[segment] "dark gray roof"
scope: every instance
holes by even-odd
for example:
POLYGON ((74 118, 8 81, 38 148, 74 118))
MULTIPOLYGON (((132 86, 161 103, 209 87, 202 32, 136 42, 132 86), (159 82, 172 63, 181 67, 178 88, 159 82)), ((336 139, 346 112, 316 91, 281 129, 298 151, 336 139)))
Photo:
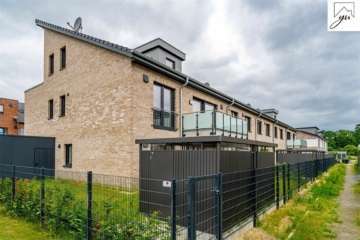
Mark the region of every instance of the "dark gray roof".
POLYGON ((166 41, 160 38, 156 38, 156 39, 150 41, 135 48, 134 50, 144 53, 148 51, 157 47, 160 47, 164 49, 168 52, 170 53, 181 60, 184 61, 186 57, 186 54, 172 45, 166 41))
POLYGON ((258 110, 231 97, 191 77, 173 69, 135 50, 132 50, 126 47, 121 46, 117 44, 113 43, 94 37, 65 28, 37 19, 35 21, 36 25, 49 30, 54 31, 85 42, 95 45, 99 47, 104 48, 117 53, 125 55, 129 57, 134 61, 138 63, 148 67, 154 70, 162 73, 182 83, 186 83, 188 79, 188 84, 196 89, 204 92, 223 100, 229 104, 234 102, 234 105, 246 110, 254 114, 261 116, 266 119, 270 121, 275 122, 280 125, 284 127, 293 131, 296 131, 296 129, 287 124, 280 121, 262 113, 258 110))

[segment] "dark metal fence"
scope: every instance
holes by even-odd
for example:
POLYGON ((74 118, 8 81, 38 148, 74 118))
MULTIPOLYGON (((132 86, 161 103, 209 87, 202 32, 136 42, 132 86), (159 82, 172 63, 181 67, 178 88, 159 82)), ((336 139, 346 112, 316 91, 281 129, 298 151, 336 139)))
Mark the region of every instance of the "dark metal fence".
POLYGON ((291 164, 283 164, 275 166, 254 168, 241 171, 229 172, 169 181, 154 178, 142 179, 104 175, 87 172, 76 172, 23 167, 10 165, 0 165, 0 203, 4 209, 14 215, 26 218, 59 235, 64 238, 83 239, 217 239, 226 238, 245 224, 251 223, 256 226, 258 218, 261 214, 269 210, 278 208, 287 201, 308 182, 312 181, 335 163, 334 158, 325 158, 291 164))

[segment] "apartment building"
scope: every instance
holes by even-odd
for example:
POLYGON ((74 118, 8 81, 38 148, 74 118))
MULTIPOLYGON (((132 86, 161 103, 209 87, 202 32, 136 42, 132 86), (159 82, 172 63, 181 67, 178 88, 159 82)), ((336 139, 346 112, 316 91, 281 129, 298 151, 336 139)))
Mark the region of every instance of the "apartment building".
POLYGON ((23 135, 24 131, 24 103, 22 103, 17 100, 10 99, 4 98, 0 98, 0 135, 23 135))
POLYGON ((277 149, 287 149, 287 141, 294 138, 296 129, 276 118, 277 111, 273 109, 260 110, 243 103, 182 72, 182 65, 186 58, 186 54, 167 42, 158 38, 133 49, 125 47, 78 32, 36 19, 36 25, 44 29, 44 65, 43 82, 25 92, 26 110, 25 131, 28 135, 56 137, 56 169, 93 170, 99 173, 132 176, 138 176, 139 147, 135 143, 135 139, 170 137, 179 137, 213 135, 224 135, 277 144, 277 149))
POLYGON ((309 150, 313 150, 318 151, 327 152, 327 143, 325 139, 322 135, 319 128, 317 127, 303 127, 301 128, 296 128, 296 136, 293 140, 289 140, 288 143, 288 148, 292 149, 309 150))

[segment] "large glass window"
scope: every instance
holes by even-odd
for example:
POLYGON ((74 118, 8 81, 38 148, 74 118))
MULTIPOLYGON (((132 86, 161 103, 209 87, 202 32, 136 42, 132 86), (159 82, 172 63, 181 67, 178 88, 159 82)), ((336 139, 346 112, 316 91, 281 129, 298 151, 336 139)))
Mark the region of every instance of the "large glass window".
POLYGON ((174 90, 162 85, 158 84, 154 84, 153 90, 154 94, 154 127, 168 129, 175 129, 175 105, 174 107, 175 102, 174 98, 175 98, 174 94, 175 94, 174 90))
POLYGON ((251 129, 251 117, 247 116, 245 116, 245 118, 247 121, 247 126, 248 132, 249 132, 253 131, 251 129))
POLYGON ((259 119, 257 122, 257 134, 261 135, 262 133, 262 123, 259 119))
POLYGON ((266 128, 266 136, 270 136, 270 124, 265 124, 266 128))

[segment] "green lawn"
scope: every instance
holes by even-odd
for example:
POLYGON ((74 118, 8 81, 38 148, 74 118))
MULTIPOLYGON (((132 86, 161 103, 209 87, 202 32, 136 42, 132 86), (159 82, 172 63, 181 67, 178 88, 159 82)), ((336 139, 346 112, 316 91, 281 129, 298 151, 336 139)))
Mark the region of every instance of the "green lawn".
POLYGON ((48 233, 40 229, 41 228, 37 225, 32 224, 21 219, 7 216, 3 208, 0 208, 0 224, 1 228, 0 233, 0 240, 12 240, 16 239, 27 240, 35 240, 52 239, 56 238, 51 237, 48 233))
POLYGON ((264 217, 260 222, 260 227, 269 234, 279 239, 291 239, 295 240, 299 239, 312 239, 317 240, 334 238, 335 236, 331 229, 331 223, 338 222, 338 216, 337 211, 338 205, 336 200, 344 184, 345 166, 338 164, 330 169, 328 175, 320 177, 320 180, 311 187, 308 192, 299 195, 295 195, 293 200, 289 201, 285 206, 274 212, 264 217))

